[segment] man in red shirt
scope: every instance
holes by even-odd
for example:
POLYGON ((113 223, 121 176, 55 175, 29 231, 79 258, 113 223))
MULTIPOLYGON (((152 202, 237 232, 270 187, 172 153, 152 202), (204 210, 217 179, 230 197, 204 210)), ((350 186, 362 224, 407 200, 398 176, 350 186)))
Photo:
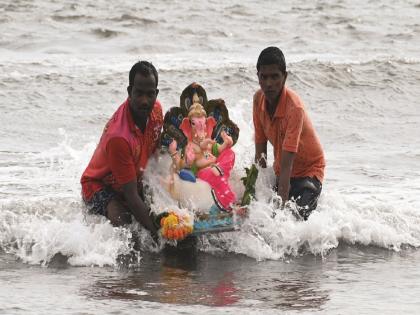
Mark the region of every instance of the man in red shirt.
POLYGON ((321 192, 325 165, 324 154, 318 137, 306 112, 303 104, 298 95, 285 85, 287 75, 285 59, 281 50, 276 47, 268 47, 261 52, 257 62, 257 73, 261 89, 255 93, 253 103, 253 119, 255 131, 255 159, 262 167, 266 167, 267 140, 273 145, 274 157, 274 169, 276 176, 275 190, 282 199, 283 207, 286 200, 292 199, 296 201, 300 215, 306 220, 311 212, 316 208, 318 199, 321 192))
POLYGON ((128 98, 116 111, 106 125, 98 145, 81 179, 83 199, 91 213, 105 215, 114 226, 120 226, 131 222, 131 215, 155 236, 157 231, 149 215, 150 210, 144 201, 142 190, 142 176, 148 160, 155 151, 159 141, 163 120, 161 104, 157 99, 158 91, 158 75, 154 66, 146 61, 140 61, 131 68, 129 75, 128 98))

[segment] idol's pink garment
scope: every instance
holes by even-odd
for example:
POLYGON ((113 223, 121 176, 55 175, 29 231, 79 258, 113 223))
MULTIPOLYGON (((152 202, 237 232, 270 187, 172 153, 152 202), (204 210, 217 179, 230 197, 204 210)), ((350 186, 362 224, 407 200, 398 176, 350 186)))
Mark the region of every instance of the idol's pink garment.
POLYGON ((226 211, 232 211, 231 207, 232 203, 236 200, 236 195, 230 187, 228 182, 232 168, 233 168, 235 160, 235 154, 231 148, 227 148, 221 152, 216 161, 216 165, 221 173, 220 175, 215 175, 211 167, 207 167, 197 172, 197 177, 207 182, 212 187, 213 191, 213 196, 218 207, 226 211))

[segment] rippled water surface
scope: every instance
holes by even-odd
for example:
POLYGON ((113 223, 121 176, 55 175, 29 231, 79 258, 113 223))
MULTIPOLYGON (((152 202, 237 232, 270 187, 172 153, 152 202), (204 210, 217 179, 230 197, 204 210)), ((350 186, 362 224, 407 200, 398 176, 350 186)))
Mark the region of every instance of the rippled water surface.
MULTIPOLYGON (((0 314, 136 314, 140 312, 163 314, 275 313, 378 314, 418 313, 420 309, 419 271, 420 221, 420 114, 419 110, 420 88, 420 4, 415 1, 282 1, 142 1, 4 1, 0 2, 0 300, 0 314), (300 95, 320 137, 327 159, 326 176, 318 208, 306 222, 297 222, 290 213, 280 212, 272 219, 271 169, 261 172, 257 185, 257 200, 252 204, 250 216, 240 232, 200 237, 196 252, 173 253, 154 247, 147 233, 140 231, 142 249, 130 262, 120 262, 132 250, 131 233, 137 226, 121 229, 113 228, 106 220, 86 214, 81 203, 79 179, 90 158, 106 121, 126 97, 129 68, 139 59, 151 60, 159 70, 159 97, 165 110, 178 104, 180 92, 194 80, 205 86, 209 98, 224 98, 231 116, 241 129, 239 142, 234 148, 237 157, 231 184, 240 195, 243 169, 253 161, 252 96, 258 86, 255 65, 259 52, 268 45, 280 46, 285 53, 289 74, 287 84, 300 95)), ((163 158, 148 171, 148 181, 156 184, 156 175, 167 169, 163 158)), ((172 206, 163 192, 157 188, 154 208, 172 206)))

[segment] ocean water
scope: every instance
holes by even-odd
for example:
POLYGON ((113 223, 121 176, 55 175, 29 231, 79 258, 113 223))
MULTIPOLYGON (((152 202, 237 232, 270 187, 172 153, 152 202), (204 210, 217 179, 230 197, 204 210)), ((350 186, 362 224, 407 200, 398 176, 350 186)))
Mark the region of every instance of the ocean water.
MULTIPOLYGON (((416 314, 420 312, 420 123, 420 56, 420 4, 416 1, 220 1, 92 1, 0 0, 0 314, 134 314, 152 312, 158 314, 221 313, 268 314, 279 313, 302 314, 416 314), (274 219, 270 216, 275 209, 268 186, 272 180, 271 169, 262 171, 257 184, 257 201, 252 202, 250 217, 240 232, 200 237, 196 252, 170 253, 154 246, 147 233, 141 230, 142 248, 129 264, 120 264, 118 257, 131 251, 130 232, 140 228, 134 224, 128 228, 113 228, 105 219, 86 214, 81 201, 79 179, 91 156, 107 119, 125 99, 129 68, 139 59, 153 61, 159 72, 160 99, 165 110, 177 105, 182 89, 195 80, 205 87, 209 98, 224 98, 231 116, 241 129, 239 141, 234 148, 237 158, 231 182, 236 192, 241 193, 240 178, 253 159, 252 96, 258 86, 255 65, 259 52, 269 45, 279 46, 285 53, 289 74, 287 84, 301 96, 324 147, 327 163, 324 185, 318 208, 306 222, 297 222, 290 213, 278 211, 274 219)), ((161 158, 147 174, 151 184, 165 168, 165 158, 161 158)), ((155 208, 168 206, 168 197, 157 188, 155 208)))

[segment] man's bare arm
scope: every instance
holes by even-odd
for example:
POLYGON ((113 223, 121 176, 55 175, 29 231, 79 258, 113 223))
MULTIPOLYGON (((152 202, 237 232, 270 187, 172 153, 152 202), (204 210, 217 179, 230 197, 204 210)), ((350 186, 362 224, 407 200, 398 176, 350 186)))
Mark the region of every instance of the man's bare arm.
POLYGON ((281 156, 281 169, 280 174, 277 178, 277 182, 278 188, 277 192, 278 194, 282 199, 282 207, 284 206, 286 201, 288 200, 290 185, 290 180, 293 164, 293 163, 296 153, 285 151, 283 149, 281 156))
POLYGON ((263 168, 266 168, 267 149, 267 142, 263 143, 261 143, 255 144, 255 163, 256 163, 263 168))
POLYGON ((149 215, 149 209, 144 202, 140 197, 138 193, 137 185, 137 181, 134 180, 122 186, 122 190, 126 201, 127 201, 129 208, 135 219, 153 234, 155 234, 157 231, 149 215))

